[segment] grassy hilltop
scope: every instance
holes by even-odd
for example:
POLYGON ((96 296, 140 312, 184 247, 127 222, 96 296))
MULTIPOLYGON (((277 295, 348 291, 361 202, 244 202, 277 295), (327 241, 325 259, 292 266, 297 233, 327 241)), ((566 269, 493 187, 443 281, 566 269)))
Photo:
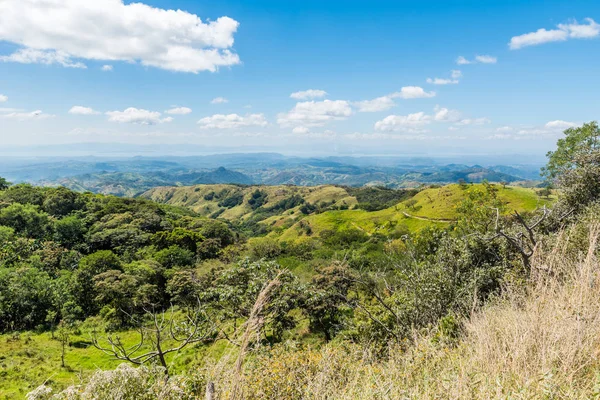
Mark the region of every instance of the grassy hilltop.
MULTIPOLYGON (((445 186, 427 188, 421 191, 395 190, 397 202, 391 201, 383 207, 369 207, 365 200, 370 196, 364 192, 370 190, 370 195, 379 189, 359 189, 327 185, 312 187, 274 186, 201 185, 186 187, 159 187, 144 193, 142 197, 162 203, 188 208, 202 215, 234 221, 255 221, 269 230, 269 236, 283 240, 294 240, 300 237, 315 236, 325 230, 339 230, 355 228, 370 234, 405 230, 413 232, 432 225, 445 226, 456 219, 456 207, 472 190, 482 190, 483 184, 462 185, 453 184, 445 186), (288 207, 276 208, 277 204, 292 198, 300 199, 288 207), (302 212, 306 205, 320 206, 320 210, 302 212), (253 194, 261 192, 260 205, 253 204, 253 194), (274 208, 274 212, 263 212, 274 208)), ((507 210, 532 211, 552 202, 553 196, 541 197, 535 189, 495 184, 498 198, 506 205, 507 210)))

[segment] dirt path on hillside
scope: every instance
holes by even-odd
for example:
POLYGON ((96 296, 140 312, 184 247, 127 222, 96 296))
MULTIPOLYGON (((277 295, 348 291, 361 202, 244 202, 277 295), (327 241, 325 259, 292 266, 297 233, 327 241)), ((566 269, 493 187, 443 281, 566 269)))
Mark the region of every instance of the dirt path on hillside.
POLYGON ((412 218, 425 221, 434 222, 438 222, 449 223, 456 222, 455 220, 447 219, 440 219, 417 216, 411 215, 403 211, 402 212, 403 215, 408 218, 412 218))

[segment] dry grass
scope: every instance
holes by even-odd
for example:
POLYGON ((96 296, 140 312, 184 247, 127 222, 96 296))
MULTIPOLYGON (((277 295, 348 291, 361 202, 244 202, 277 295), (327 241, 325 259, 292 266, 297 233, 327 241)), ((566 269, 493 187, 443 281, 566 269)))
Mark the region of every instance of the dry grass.
MULTIPOLYGON (((562 235, 555 240, 551 251, 538 251, 528 290, 508 290, 505 297, 477 312, 466 322, 464 339, 456 346, 447 347, 426 337, 418 337, 408 351, 392 350, 389 359, 377 362, 366 349, 354 345, 331 345, 319 350, 286 348, 282 347, 256 357, 245 369, 243 388, 245 398, 314 399, 520 399, 582 399, 597 398, 599 394, 600 308, 600 266, 596 257, 600 228, 594 225, 589 232, 588 251, 579 254, 572 252, 568 234, 562 235)), ((217 388, 228 386, 226 380, 217 383, 217 388)))
MULTIPOLYGON (((600 398, 600 267, 597 256, 600 227, 594 224, 586 234, 588 245, 581 247, 581 230, 564 234, 554 239, 551 248, 537 252, 527 290, 508 286, 504 297, 476 312, 465 322, 463 338, 456 346, 433 340, 431 335, 416 335, 414 345, 406 346, 407 350, 390 349, 390 356, 386 360, 377 359, 365 347, 344 343, 333 343, 321 349, 297 348, 291 344, 255 351, 244 363, 241 376, 237 373, 239 365, 230 358, 198 372, 201 382, 207 378, 215 382, 217 398, 222 400, 234 397, 249 399, 469 399, 581 399, 600 398), (587 246, 587 251, 576 250, 587 246)), ((191 397, 200 395, 197 391, 191 397)))

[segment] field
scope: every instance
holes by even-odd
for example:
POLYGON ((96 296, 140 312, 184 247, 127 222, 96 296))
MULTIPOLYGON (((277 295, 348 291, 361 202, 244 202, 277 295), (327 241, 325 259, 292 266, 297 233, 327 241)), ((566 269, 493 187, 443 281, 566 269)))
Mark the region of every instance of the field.
MULTIPOLYGON (((113 369, 126 361, 117 360, 113 357, 100 351, 91 345, 92 330, 84 327, 78 334, 70 336, 65 358, 65 368, 61 367, 61 343, 57 338, 53 339, 50 332, 39 333, 31 332, 16 333, 0 335, 0 399, 19 399, 24 398, 25 394, 44 383, 58 389, 78 384, 96 371, 101 370, 113 369)), ((191 346, 178 353, 168 355, 167 360, 173 372, 180 373, 195 365, 201 365, 205 357, 219 358, 233 347, 224 341, 220 341, 208 346, 191 346)), ((138 339, 137 331, 123 331, 116 333, 126 345, 134 345, 138 339)))

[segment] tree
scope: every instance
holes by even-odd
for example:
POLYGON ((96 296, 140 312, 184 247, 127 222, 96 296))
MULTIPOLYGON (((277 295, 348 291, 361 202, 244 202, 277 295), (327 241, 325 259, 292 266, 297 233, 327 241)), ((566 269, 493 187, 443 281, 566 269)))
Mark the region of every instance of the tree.
POLYGON ((310 327, 313 332, 322 332, 327 341, 331 340, 340 327, 343 315, 345 310, 349 309, 346 299, 353 281, 349 277, 350 273, 346 265, 342 263, 335 263, 330 266, 317 269, 317 274, 312 278, 312 282, 314 289, 307 297, 306 311, 309 317, 310 323, 310 327))
POLYGON ((5 190, 9 188, 10 187, 11 183, 6 180, 5 178, 1 177, 0 178, 0 190, 5 190))
POLYGON ((70 338, 72 333, 71 328, 65 322, 61 321, 58 327, 56 334, 57 338, 61 344, 61 367, 66 367, 65 361, 66 351, 69 344, 70 338))
POLYGON ((139 339, 136 344, 127 348, 118 335, 108 335, 105 339, 105 345, 95 331, 91 342, 98 349, 120 360, 124 360, 136 365, 141 365, 156 359, 164 369, 166 374, 169 375, 169 368, 166 359, 167 354, 178 352, 190 344, 202 342, 210 342, 216 340, 218 330, 215 325, 200 306, 193 309, 189 309, 182 320, 178 319, 172 310, 168 315, 164 312, 158 313, 151 310, 146 310, 145 318, 131 316, 132 322, 138 327, 139 339), (146 350, 149 345, 150 350, 146 350))
POLYGON ((68 216, 56 221, 55 225, 54 240, 68 248, 71 248, 79 243, 83 243, 86 230, 85 224, 78 216, 68 216))
POLYGON ((557 149, 547 153, 548 163, 542 170, 543 175, 553 180, 568 170, 576 167, 576 157, 580 154, 587 154, 600 149, 600 129, 597 122, 592 122, 586 123, 582 126, 569 128, 564 131, 565 137, 557 141, 557 149))
POLYGON ((95 299, 98 294, 96 288, 94 277, 105 272, 112 270, 121 270, 121 263, 118 257, 112 251, 106 250, 102 250, 82 258, 79 263, 79 269, 73 274, 71 287, 74 297, 86 316, 95 314, 99 309, 98 305, 95 299))
POLYGON ((50 220, 47 214, 39 211, 38 207, 28 204, 13 203, 7 207, 0 210, 0 225, 8 226, 14 229, 17 234, 27 237, 39 239, 47 235, 51 230, 50 220))

